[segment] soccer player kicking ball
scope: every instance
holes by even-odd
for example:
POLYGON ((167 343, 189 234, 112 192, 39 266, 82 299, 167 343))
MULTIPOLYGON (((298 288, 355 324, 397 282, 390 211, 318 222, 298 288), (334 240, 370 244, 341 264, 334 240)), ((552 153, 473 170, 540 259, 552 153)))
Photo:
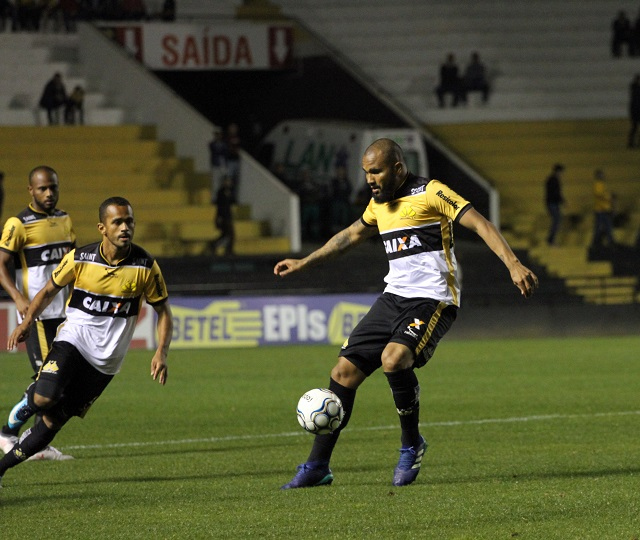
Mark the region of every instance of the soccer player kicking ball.
POLYGON ((388 380, 400 421, 401 433, 400 457, 393 475, 393 486, 407 486, 416 479, 427 444, 419 429, 420 386, 415 371, 430 360, 438 343, 454 322, 460 302, 460 289, 453 246, 453 222, 457 223, 477 233, 506 266, 513 283, 525 297, 531 296, 538 285, 538 279, 532 271, 522 265, 498 230, 464 199, 440 181, 418 177, 408 171, 402 149, 390 139, 379 139, 369 146, 361 160, 367 183, 372 191, 372 198, 360 219, 328 240, 326 244, 302 259, 286 259, 275 264, 274 274, 284 276, 311 267, 343 253, 377 233, 381 236, 389 262, 386 288, 343 345, 337 363, 331 372, 329 388, 341 399, 345 413, 341 426, 331 434, 316 436, 307 461, 298 467, 297 475, 281 489, 311 487, 329 484, 334 480, 329 463, 340 433, 347 425, 352 411, 357 389, 380 366, 388 380))
POLYGON ((29 388, 26 401, 15 414, 17 421, 23 422, 39 411, 43 411, 42 421, 25 431, 13 447, 0 461, 0 480, 7 470, 21 463, 50 444, 61 428, 74 416, 84 417, 94 401, 98 398, 120 368, 130 344, 143 299, 157 312, 158 346, 151 361, 151 377, 164 386, 167 379, 167 356, 172 334, 172 320, 165 283, 157 262, 143 249, 132 242, 135 225, 132 207, 123 197, 111 197, 100 205, 98 229, 102 235, 102 241, 72 250, 62 260, 47 283, 34 298, 20 325, 13 331, 8 341, 9 351, 25 339, 30 326, 65 286, 71 285, 72 289, 65 320, 60 327, 34 385, 29 388))

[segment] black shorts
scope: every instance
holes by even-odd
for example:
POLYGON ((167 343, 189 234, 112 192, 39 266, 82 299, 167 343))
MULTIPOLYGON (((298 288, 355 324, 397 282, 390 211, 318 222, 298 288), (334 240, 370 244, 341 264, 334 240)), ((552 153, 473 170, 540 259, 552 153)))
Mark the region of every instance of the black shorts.
POLYGON ((421 298, 406 298, 384 292, 376 301, 369 311, 357 325, 341 349, 339 356, 345 357, 368 376, 381 366, 382 352, 389 342, 402 343, 414 352, 414 368, 419 368, 426 364, 433 355, 437 344, 450 328, 457 315, 457 306, 448 305, 436 300, 421 298))
POLYGON ((73 345, 64 341, 55 341, 36 381, 35 392, 56 402, 54 406, 46 411, 47 415, 64 422, 73 416, 83 417, 93 403, 101 394, 112 379, 114 375, 103 374, 90 365, 73 345))
POLYGON ((52 343, 56 335, 58 327, 64 320, 64 318, 56 318, 54 319, 37 320, 31 327, 28 335, 25 341, 26 348, 31 365, 34 371, 34 379, 37 374, 44 360, 48 354, 52 343))

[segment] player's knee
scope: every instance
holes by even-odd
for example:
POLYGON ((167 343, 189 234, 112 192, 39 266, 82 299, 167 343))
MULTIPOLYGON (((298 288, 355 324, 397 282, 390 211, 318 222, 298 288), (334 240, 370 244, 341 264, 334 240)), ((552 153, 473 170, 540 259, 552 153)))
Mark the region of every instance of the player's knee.
POLYGON ((357 388, 366 377, 364 375, 354 364, 346 360, 339 360, 332 370, 331 373, 331 378, 339 384, 348 388, 357 388))
POLYGON ((396 343, 390 343, 384 350, 381 357, 383 371, 390 372, 406 369, 411 367, 414 361, 413 355, 409 348, 403 345, 396 343))
POLYGON ((56 403, 53 399, 43 396, 37 393, 33 393, 33 402, 37 409, 42 410, 46 410, 53 406, 56 403))

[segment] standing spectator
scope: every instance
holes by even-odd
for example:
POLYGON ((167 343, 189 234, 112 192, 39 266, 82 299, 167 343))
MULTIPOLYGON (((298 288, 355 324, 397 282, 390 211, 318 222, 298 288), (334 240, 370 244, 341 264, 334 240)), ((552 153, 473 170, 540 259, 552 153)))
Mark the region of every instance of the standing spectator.
POLYGON ((223 254, 227 256, 233 254, 235 235, 233 220, 233 205, 235 202, 233 195, 233 182, 229 176, 224 176, 222 180, 222 186, 218 189, 215 200, 216 208, 215 226, 220 232, 220 236, 211 243, 210 249, 212 254, 215 255, 218 247, 223 246, 223 254))
POLYGON ((324 194, 322 188, 314 179, 310 171, 305 169, 301 173, 301 177, 298 188, 298 194, 300 198, 301 232, 303 240, 312 241, 318 241, 321 236, 321 211, 324 200, 324 194))
POLYGON ((160 16, 161 20, 166 22, 170 22, 175 21, 176 13, 176 5, 175 0, 164 0, 160 16))
POLYGON ((548 212, 551 218, 551 223, 547 240, 548 245, 554 245, 556 237, 561 221, 561 206, 565 203, 562 193, 561 178, 565 168, 564 165, 558 163, 554 165, 552 172, 547 178, 545 186, 545 200, 548 212))
POLYGON ((622 48, 625 44, 629 55, 632 55, 632 27, 631 22, 625 11, 620 10, 612 23, 611 53, 613 57, 620 57, 622 53, 622 48))
POLYGON ((591 248, 597 250, 602 249, 605 245, 605 240, 608 247, 610 248, 614 246, 613 231, 613 214, 614 196, 610 191, 606 183, 604 172, 600 169, 594 170, 594 182, 593 186, 594 200, 594 230, 591 248))
POLYGON ((640 74, 636 74, 630 86, 629 110, 630 124, 630 129, 628 137, 628 148, 634 148, 638 147, 638 141, 636 140, 636 136, 640 119, 640 74))
POLYGON ((67 100, 66 92, 61 73, 57 72, 46 84, 39 102, 39 106, 47 111, 47 119, 49 125, 56 125, 60 123, 59 111, 62 106, 64 106, 67 100))
POLYGON ((465 104, 467 101, 467 93, 474 91, 480 91, 482 94, 482 103, 486 103, 488 101, 489 89, 489 84, 487 79, 486 68, 484 64, 481 60, 478 52, 473 52, 469 63, 466 68, 461 87, 461 99, 465 104))
POLYGON ((65 124, 70 125, 76 124, 76 115, 78 125, 84 125, 84 101, 85 91, 81 86, 77 85, 67 99, 65 106, 64 116, 65 124))
POLYGON ((0 31, 4 32, 7 28, 7 21, 11 22, 10 23, 10 27, 8 29, 12 31, 16 31, 18 27, 17 12, 14 4, 12 0, 0 0, 0 31))
POLYGON ((453 53, 448 53, 446 60, 440 67, 440 78, 439 83, 435 90, 438 99, 439 107, 444 107, 445 105, 444 99, 446 94, 452 94, 452 106, 457 107, 460 98, 461 88, 461 83, 459 75, 459 69, 453 53))
POLYGON ((332 235, 336 233, 350 224, 352 220, 351 204, 350 199, 352 190, 352 186, 347 174, 347 169, 343 166, 338 166, 335 171, 335 175, 332 180, 331 185, 330 216, 331 214, 330 226, 332 235))
POLYGON ((217 191, 222 185, 222 179, 227 173, 227 146, 223 138, 221 129, 216 127, 213 132, 213 138, 208 145, 210 160, 211 173, 210 184, 211 202, 214 203, 217 191))
POLYGON ((233 194, 236 201, 238 200, 238 194, 240 178, 240 158, 241 140, 239 134, 239 128, 237 123, 230 123, 227 128, 226 138, 225 140, 227 147, 227 173, 233 181, 233 194))

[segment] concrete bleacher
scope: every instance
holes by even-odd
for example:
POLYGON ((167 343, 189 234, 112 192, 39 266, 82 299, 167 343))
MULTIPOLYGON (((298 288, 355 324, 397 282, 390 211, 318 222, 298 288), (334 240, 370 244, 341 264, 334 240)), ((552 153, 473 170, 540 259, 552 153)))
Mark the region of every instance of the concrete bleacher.
MULTIPOLYGON (((5 175, 4 217, 14 215, 29 203, 27 174, 35 166, 41 164, 51 165, 57 170, 60 180, 60 204, 72 217, 79 245, 99 240, 97 208, 102 200, 115 195, 125 196, 132 203, 138 223, 135 240, 157 257, 173 257, 201 254, 207 250, 209 242, 219 235, 213 224, 215 208, 203 194, 202 185, 208 185, 208 174, 203 178, 194 171, 190 159, 176 157, 173 142, 157 140, 155 126, 125 125, 121 126, 74 126, 40 127, 26 126, 0 127, 0 162, 5 175)), ((236 238, 235 254, 286 253, 289 249, 288 237, 272 236, 267 223, 252 218, 250 207, 239 204, 234 210, 236 238)))
POLYGON ((319 4, 311 0, 278 0, 284 14, 297 18, 347 57, 349 61, 421 121, 429 124, 489 121, 626 117, 628 85, 639 66, 636 59, 623 58, 612 60, 609 49, 611 21, 619 9, 625 9, 634 18, 638 8, 635 2, 623 0, 614 4, 597 0, 489 0, 474 3, 444 0, 401 0, 395 3, 384 0, 344 3, 339 0, 328 0, 319 4), (472 51, 478 51, 490 70, 493 89, 488 105, 484 108, 473 96, 468 107, 439 109, 433 91, 437 83, 439 66, 448 52, 454 52, 462 70, 472 51))
POLYGON ((77 56, 78 38, 75 34, 14 33, 0 33, 0 68, 4 74, 12 75, 0 77, 0 125, 43 125, 47 123, 45 110, 39 108, 38 103, 46 82, 57 72, 61 73, 68 94, 77 84, 85 89, 84 117, 86 125, 117 125, 123 123, 125 112, 122 108, 110 106, 107 97, 96 88, 92 84, 79 69, 77 56))

